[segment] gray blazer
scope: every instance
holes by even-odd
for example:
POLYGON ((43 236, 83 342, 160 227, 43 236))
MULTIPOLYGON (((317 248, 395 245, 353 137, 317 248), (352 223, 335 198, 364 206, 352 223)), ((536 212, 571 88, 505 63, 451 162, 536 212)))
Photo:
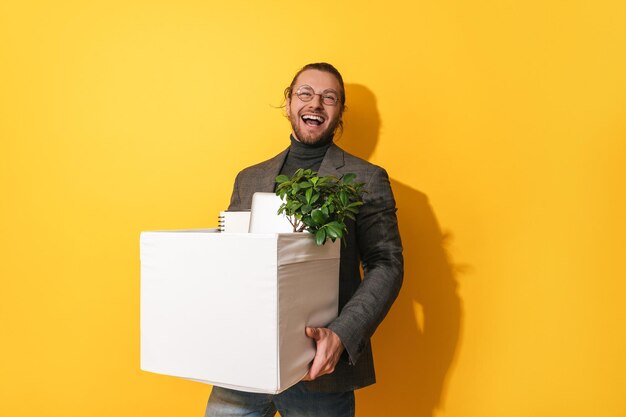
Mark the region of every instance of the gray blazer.
MULTIPOLYGON (((328 150, 320 166, 319 174, 340 177, 347 173, 356 173, 358 182, 365 183, 364 203, 355 222, 349 220, 346 244, 341 246, 339 297, 339 315, 328 327, 338 335, 346 349, 333 373, 304 383, 309 390, 319 392, 340 392, 357 389, 375 383, 375 378, 370 338, 387 313, 401 287, 403 276, 403 264, 402 247, 397 223, 395 202, 386 170, 349 154, 333 144, 328 150), (361 279, 360 267, 362 263, 364 275, 361 279)), ((237 175, 231 200, 229 210, 250 209, 253 192, 274 192, 275 180, 282 167, 288 152, 286 150, 273 158, 243 170, 237 175)))

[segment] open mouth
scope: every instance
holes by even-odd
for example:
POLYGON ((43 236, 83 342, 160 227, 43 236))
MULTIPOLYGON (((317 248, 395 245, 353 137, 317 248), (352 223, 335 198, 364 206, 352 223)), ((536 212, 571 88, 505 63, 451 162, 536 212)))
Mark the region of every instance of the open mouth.
POLYGON ((308 114, 304 114, 301 118, 306 125, 311 126, 319 126, 324 123, 325 120, 323 116, 308 114))

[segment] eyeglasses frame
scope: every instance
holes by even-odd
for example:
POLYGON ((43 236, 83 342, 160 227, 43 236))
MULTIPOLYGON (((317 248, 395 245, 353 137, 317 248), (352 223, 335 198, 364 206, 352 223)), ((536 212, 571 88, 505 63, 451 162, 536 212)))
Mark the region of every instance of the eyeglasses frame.
POLYGON ((323 104, 331 106, 336 106, 340 102, 340 98, 338 97, 339 93, 334 90, 330 89, 325 90, 321 93, 316 93, 314 89, 310 86, 306 84, 299 86, 295 93, 296 96, 303 102, 308 102, 312 101, 315 95, 319 95, 323 104), (305 88, 310 89, 311 96, 309 100, 305 100, 300 97, 301 89, 305 88), (334 98, 333 103, 325 102, 325 98, 334 98), (325 94, 332 91, 336 96, 332 97, 325 94))

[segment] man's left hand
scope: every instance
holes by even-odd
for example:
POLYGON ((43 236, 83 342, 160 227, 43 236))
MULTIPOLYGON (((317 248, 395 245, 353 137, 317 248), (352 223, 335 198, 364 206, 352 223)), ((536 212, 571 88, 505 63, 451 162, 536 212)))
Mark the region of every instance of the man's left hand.
POLYGON ((315 340, 316 344, 316 353, 310 368, 308 372, 303 379, 305 381, 311 381, 323 375, 332 373, 344 349, 344 347, 339 337, 332 330, 325 328, 321 328, 307 327, 305 332, 307 336, 315 340))

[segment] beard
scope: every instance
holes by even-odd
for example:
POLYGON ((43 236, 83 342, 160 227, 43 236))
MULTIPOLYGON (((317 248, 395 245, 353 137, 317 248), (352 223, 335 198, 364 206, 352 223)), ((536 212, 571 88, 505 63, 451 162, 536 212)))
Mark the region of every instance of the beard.
POLYGON ((317 147, 326 145, 333 140, 333 135, 339 124, 340 120, 339 118, 332 123, 327 126, 329 127, 318 133, 307 132, 300 128, 299 122, 301 121, 300 117, 296 115, 296 117, 291 117, 290 120, 294 134, 299 141, 307 145, 317 147))

